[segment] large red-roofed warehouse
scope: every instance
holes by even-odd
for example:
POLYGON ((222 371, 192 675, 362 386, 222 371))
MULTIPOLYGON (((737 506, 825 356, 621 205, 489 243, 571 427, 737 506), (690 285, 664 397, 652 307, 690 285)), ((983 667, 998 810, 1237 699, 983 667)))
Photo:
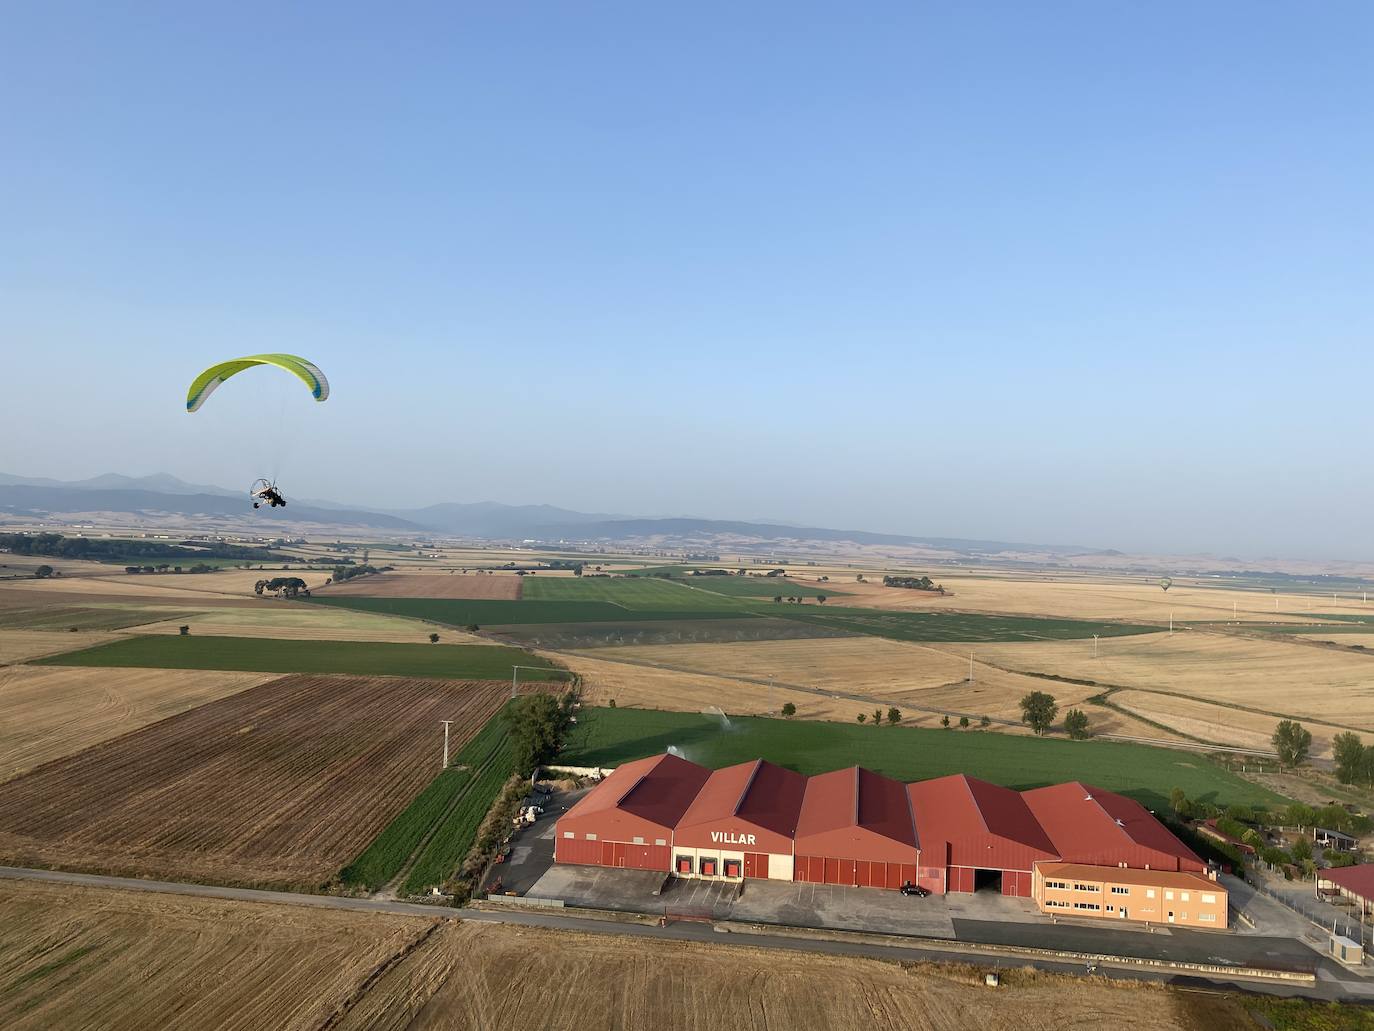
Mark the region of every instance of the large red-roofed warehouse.
POLYGON ((807 777, 760 760, 712 771, 671 754, 627 763, 613 772, 556 822, 555 860, 563 863, 656 870, 687 878, 735 881, 751 878, 892 889, 911 883, 938 893, 995 889, 1006 895, 1033 898, 1042 910, 1071 916, 1180 922, 1209 927, 1226 927, 1227 896, 1206 864, 1133 799, 1075 782, 1020 792, 960 774, 909 784, 857 767, 807 777))

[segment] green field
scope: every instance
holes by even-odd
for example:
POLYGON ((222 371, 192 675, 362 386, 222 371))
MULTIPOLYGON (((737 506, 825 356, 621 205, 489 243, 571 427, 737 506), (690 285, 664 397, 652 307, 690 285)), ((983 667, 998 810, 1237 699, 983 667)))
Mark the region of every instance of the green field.
POLYGON ((513 771, 514 761, 508 742, 508 728, 501 712, 496 714, 413 802, 386 826, 366 850, 339 875, 343 883, 376 892, 399 874, 431 829, 442 822, 412 869, 403 890, 416 894, 447 879, 470 850, 477 829, 500 788, 513 771))
POLYGON ((669 587, 683 596, 681 609, 659 608, 628 609, 620 605, 600 600, 572 601, 527 601, 399 598, 385 598, 350 596, 312 599, 312 603, 417 618, 459 627, 472 626, 621 621, 628 619, 657 620, 736 618, 746 615, 728 599, 713 599, 717 606, 690 607, 698 602, 691 591, 669 587))
POLYGON ((556 624, 532 624, 500 627, 492 631, 496 636, 522 646, 555 649, 569 649, 629 645, 655 645, 693 643, 733 643, 753 641, 794 640, 853 636, 842 631, 801 621, 755 617, 640 621, 641 613, 626 613, 626 620, 619 622, 556 624))
POLYGON ((654 578, 618 578, 608 577, 554 578, 526 577, 523 584, 522 602, 554 602, 605 603, 636 611, 671 610, 740 610, 744 604, 733 599, 692 589, 682 583, 654 578))
POLYGON ((1246 781, 1198 754, 1127 743, 1030 738, 999 733, 733 717, 728 731, 717 718, 697 714, 623 708, 583 708, 560 759, 572 766, 612 766, 677 747, 689 760, 714 768, 761 758, 808 775, 859 765, 908 782, 960 772, 1020 790, 1074 779, 1133 797, 1151 809, 1164 810, 1173 787, 1182 787, 1188 796, 1224 806, 1232 804, 1268 806, 1286 804, 1288 800, 1246 781))
POLYGON ((0 629, 67 630, 74 628, 81 631, 112 630, 167 620, 186 619, 203 613, 173 608, 138 608, 115 605, 103 606, 77 606, 21 608, 0 608, 0 629))
POLYGON ((726 596, 756 599, 761 598, 771 599, 776 596, 798 596, 810 598, 821 596, 833 598, 844 593, 837 590, 831 590, 827 584, 816 587, 778 578, 726 576, 708 576, 696 577, 686 576, 679 581, 689 587, 726 596))
POLYGON ((838 630, 905 641, 926 642, 1012 642, 1083 639, 1094 636, 1117 637, 1160 632, 1158 627, 1098 621, 950 612, 895 612, 878 610, 784 603, 753 609, 758 614, 805 621, 838 630))
MULTIPOLYGON (((282 639, 156 635, 130 638, 36 661, 40 664, 65 666, 128 667, 393 676, 464 680, 504 679, 510 677, 512 664, 547 666, 548 662, 521 649, 501 646, 286 640, 282 639)), ((559 679, 562 674, 531 670, 522 675, 531 679, 559 679)))

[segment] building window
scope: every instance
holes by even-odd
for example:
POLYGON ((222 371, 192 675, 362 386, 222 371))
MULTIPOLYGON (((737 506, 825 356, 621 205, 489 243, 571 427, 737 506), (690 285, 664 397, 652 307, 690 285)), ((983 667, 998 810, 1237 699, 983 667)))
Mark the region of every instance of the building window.
POLYGON ((595 841, 599 839, 596 833, 587 833, 585 836, 586 840, 591 841, 595 841))
POLYGON ((1061 900, 1046 900, 1044 904, 1047 908, 1069 908, 1069 903, 1061 900))
POLYGON ((1075 902, 1073 906, 1074 909, 1081 910, 1100 911, 1101 907, 1098 903, 1075 902))
POLYGON ((1152 888, 1148 888, 1146 891, 1146 897, 1149 899, 1154 899, 1156 896, 1156 891, 1152 888))
POLYGON ((1165 900, 1174 900, 1174 892, 1171 890, 1165 890, 1165 900))
POLYGON ((1190 901, 1190 892, 1185 891, 1181 893, 1181 899, 1184 903, 1190 901))
POLYGON ((667 844, 666 839, 656 838, 655 841, 655 846, 666 846, 667 844))
POLYGON ((1044 886, 1048 889, 1063 890, 1067 890, 1069 886, 1067 882, 1059 881, 1046 881, 1044 886))
POLYGON ((1216 914, 1200 914, 1198 918, 1200 922, 1216 923, 1217 918, 1216 914))
POLYGON ((632 843, 637 845, 641 845, 645 844, 645 839, 641 836, 634 836, 632 839, 632 843))
POLYGON ((575 838, 575 832, 564 831, 562 836, 566 839, 571 839, 575 838))
POLYGON ((1215 894, 1207 893, 1203 893, 1201 896, 1201 901, 1205 904, 1216 904, 1217 899, 1215 894))
POLYGON ((1122 886, 1114 886, 1110 889, 1112 894, 1121 895, 1130 895, 1130 888, 1122 886))
POLYGON ((1100 885, 1076 883, 1073 886, 1076 891, 1093 893, 1097 893, 1101 891, 1100 885))

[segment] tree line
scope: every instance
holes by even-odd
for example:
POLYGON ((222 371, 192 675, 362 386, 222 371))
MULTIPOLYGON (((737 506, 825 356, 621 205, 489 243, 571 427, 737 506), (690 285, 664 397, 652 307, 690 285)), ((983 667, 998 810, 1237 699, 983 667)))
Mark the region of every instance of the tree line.
POLYGON ((304 561, 266 549, 219 543, 186 542, 176 543, 157 541, 70 537, 55 533, 0 533, 0 550, 18 555, 39 556, 100 561, 123 560, 131 558, 157 558, 180 559, 213 558, 260 562, 279 562, 304 561))

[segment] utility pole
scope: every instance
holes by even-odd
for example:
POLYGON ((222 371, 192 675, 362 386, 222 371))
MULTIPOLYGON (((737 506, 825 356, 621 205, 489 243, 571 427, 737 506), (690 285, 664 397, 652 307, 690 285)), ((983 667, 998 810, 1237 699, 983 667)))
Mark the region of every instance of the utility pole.
POLYGON ((968 681, 971 685, 974 681, 974 656, 971 650, 969 658, 969 672, 968 681))
POLYGON ((444 727, 444 739, 442 769, 447 769, 449 765, 449 747, 450 727, 453 721, 451 720, 440 720, 444 727))
POLYGON ((1173 636, 1174 630, 1174 614, 1171 610, 1170 616, 1169 627, 1169 634, 1173 636))
POLYGON ((1093 658, 1096 659, 1098 658, 1098 647, 1099 635, 1095 634, 1093 636, 1094 645, 1093 652, 1093 658))

